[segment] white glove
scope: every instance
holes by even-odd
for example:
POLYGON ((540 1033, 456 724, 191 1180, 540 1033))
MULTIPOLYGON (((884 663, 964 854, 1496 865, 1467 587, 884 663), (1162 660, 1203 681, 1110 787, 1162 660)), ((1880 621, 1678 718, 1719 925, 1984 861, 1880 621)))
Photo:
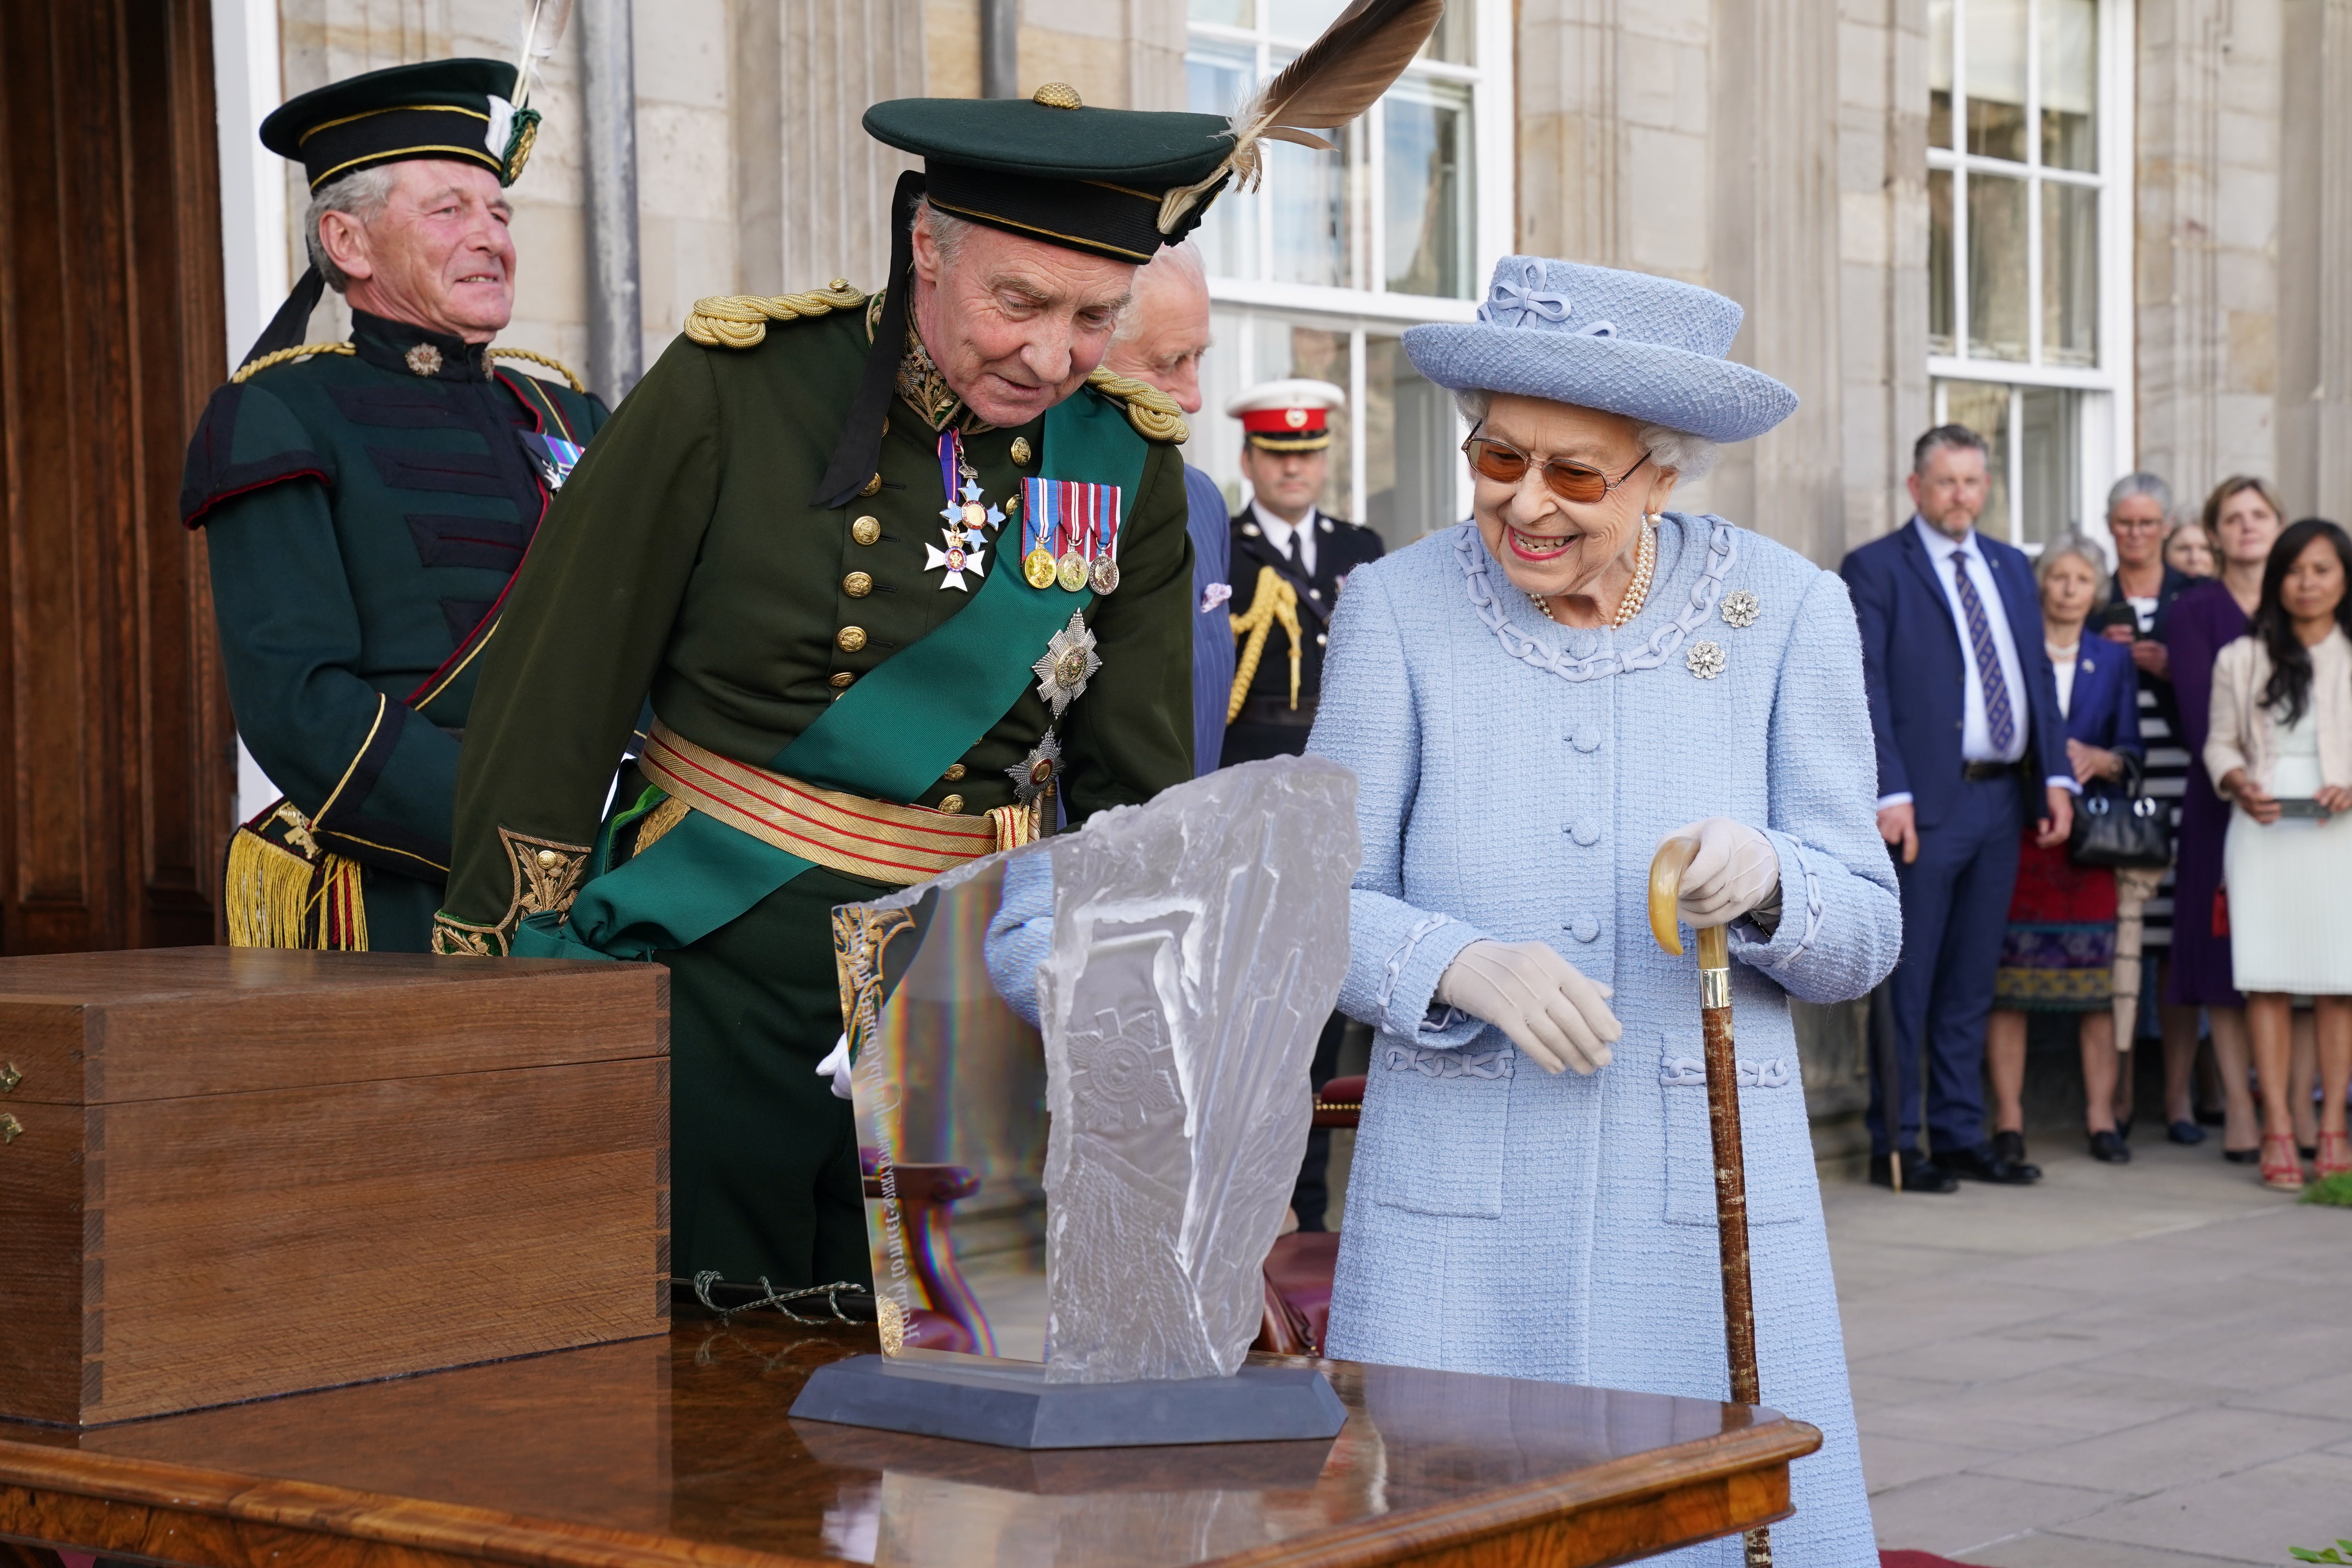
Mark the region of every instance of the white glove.
POLYGON ((1549 946, 1540 942, 1512 943, 1481 941, 1464 948, 1441 977, 1435 989, 1436 999, 1499 1027, 1544 1070, 1556 1075, 1570 1067, 1587 1075, 1612 1061, 1610 1044, 1620 1037, 1622 1028, 1604 1002, 1613 992, 1584 976, 1549 946))
POLYGON ((1777 902, 1780 875, 1778 852, 1764 833, 1728 817, 1714 816, 1677 828, 1661 839, 1695 838, 1699 847, 1682 879, 1677 904, 1678 919, 1696 929, 1728 924, 1769 901, 1777 902))
POLYGON ((831 1092, 837 1098, 846 1100, 852 1099, 850 1058, 847 1038, 845 1033, 838 1037, 835 1049, 814 1068, 818 1076, 831 1078, 831 1092))

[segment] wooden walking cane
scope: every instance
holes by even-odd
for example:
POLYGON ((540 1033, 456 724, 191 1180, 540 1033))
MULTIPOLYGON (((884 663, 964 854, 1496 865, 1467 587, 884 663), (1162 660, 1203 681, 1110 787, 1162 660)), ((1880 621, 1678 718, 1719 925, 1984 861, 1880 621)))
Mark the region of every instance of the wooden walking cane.
MULTIPOLYGON (((1742 1139, 1731 1011, 1727 936, 1724 926, 1712 926, 1696 931, 1706 1081, 1714 1164, 1726 1337, 1732 1400, 1749 1406, 1761 1404, 1751 1288, 1742 1139)), ((1649 917, 1654 937, 1664 951, 1677 956, 1684 952, 1676 910, 1681 879, 1699 847, 1695 839, 1674 838, 1660 846, 1650 870, 1649 917)), ((1746 1568, 1770 1568, 1772 1562, 1769 1527, 1758 1527, 1743 1533, 1746 1568)))

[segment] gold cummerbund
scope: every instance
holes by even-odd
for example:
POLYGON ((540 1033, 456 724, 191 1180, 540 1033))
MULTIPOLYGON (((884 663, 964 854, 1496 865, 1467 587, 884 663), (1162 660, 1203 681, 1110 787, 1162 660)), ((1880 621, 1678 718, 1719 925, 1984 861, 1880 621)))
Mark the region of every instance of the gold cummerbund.
POLYGON ((656 720, 638 764, 646 778, 679 802, 764 843, 825 868, 896 886, 918 884, 973 858, 1032 841, 1037 835, 1040 801, 971 816, 884 802, 823 788, 719 755, 678 735, 656 720))

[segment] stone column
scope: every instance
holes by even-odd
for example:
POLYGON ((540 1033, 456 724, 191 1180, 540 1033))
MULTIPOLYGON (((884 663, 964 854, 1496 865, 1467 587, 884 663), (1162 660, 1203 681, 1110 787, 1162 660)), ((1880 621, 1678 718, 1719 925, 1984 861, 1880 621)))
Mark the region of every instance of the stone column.
POLYGON ((2183 504, 2195 504, 2219 479, 2234 472, 2276 474, 2278 394, 2282 0, 2142 0, 2137 11, 2137 282, 2138 428, 2141 465, 2167 477, 2183 504))
POLYGON ((924 13, 920 0, 864 0, 854 6, 821 0, 735 0, 733 21, 734 166, 740 240, 741 288, 760 294, 818 288, 837 276, 869 289, 883 287, 889 247, 888 208, 897 176, 914 162, 872 140, 858 122, 871 102, 924 93, 924 13))
POLYGON ((1708 496, 1717 510, 1825 563, 1833 563, 1846 542, 1841 300, 1839 17, 1836 8, 1810 0, 1717 0, 1715 5, 1712 286, 1743 303, 1748 312, 1732 356, 1758 365, 1794 388, 1803 401, 1790 420, 1756 441, 1727 448, 1708 496))
POLYGON ((2282 499, 2293 515, 2352 516, 2352 0, 2284 0, 2281 121, 2290 132, 2281 138, 2279 255, 2279 369, 2275 399, 2282 499))

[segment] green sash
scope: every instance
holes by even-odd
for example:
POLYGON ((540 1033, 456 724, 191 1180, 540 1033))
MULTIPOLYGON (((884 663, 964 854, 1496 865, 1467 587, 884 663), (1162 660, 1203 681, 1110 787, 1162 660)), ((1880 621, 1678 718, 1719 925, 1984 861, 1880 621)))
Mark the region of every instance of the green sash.
MULTIPOLYGON (((1033 679, 1032 663, 1073 612, 1091 604, 1092 593, 1033 588, 1024 581, 1016 534, 1010 548, 1001 535, 990 573, 969 606, 857 681, 769 763, 769 769, 824 787, 905 804, 927 789, 1013 705, 1033 679)), ((696 810, 665 834, 646 852, 606 871, 613 832, 643 814, 658 795, 652 792, 605 825, 591 874, 566 918, 551 912, 527 917, 509 945, 513 956, 644 960, 656 952, 685 947, 735 919, 812 865, 696 810)), ((1045 417, 1041 473, 1046 478, 1119 484, 1123 526, 1131 518, 1149 448, 1114 399, 1081 394, 1051 409, 1045 417)))

